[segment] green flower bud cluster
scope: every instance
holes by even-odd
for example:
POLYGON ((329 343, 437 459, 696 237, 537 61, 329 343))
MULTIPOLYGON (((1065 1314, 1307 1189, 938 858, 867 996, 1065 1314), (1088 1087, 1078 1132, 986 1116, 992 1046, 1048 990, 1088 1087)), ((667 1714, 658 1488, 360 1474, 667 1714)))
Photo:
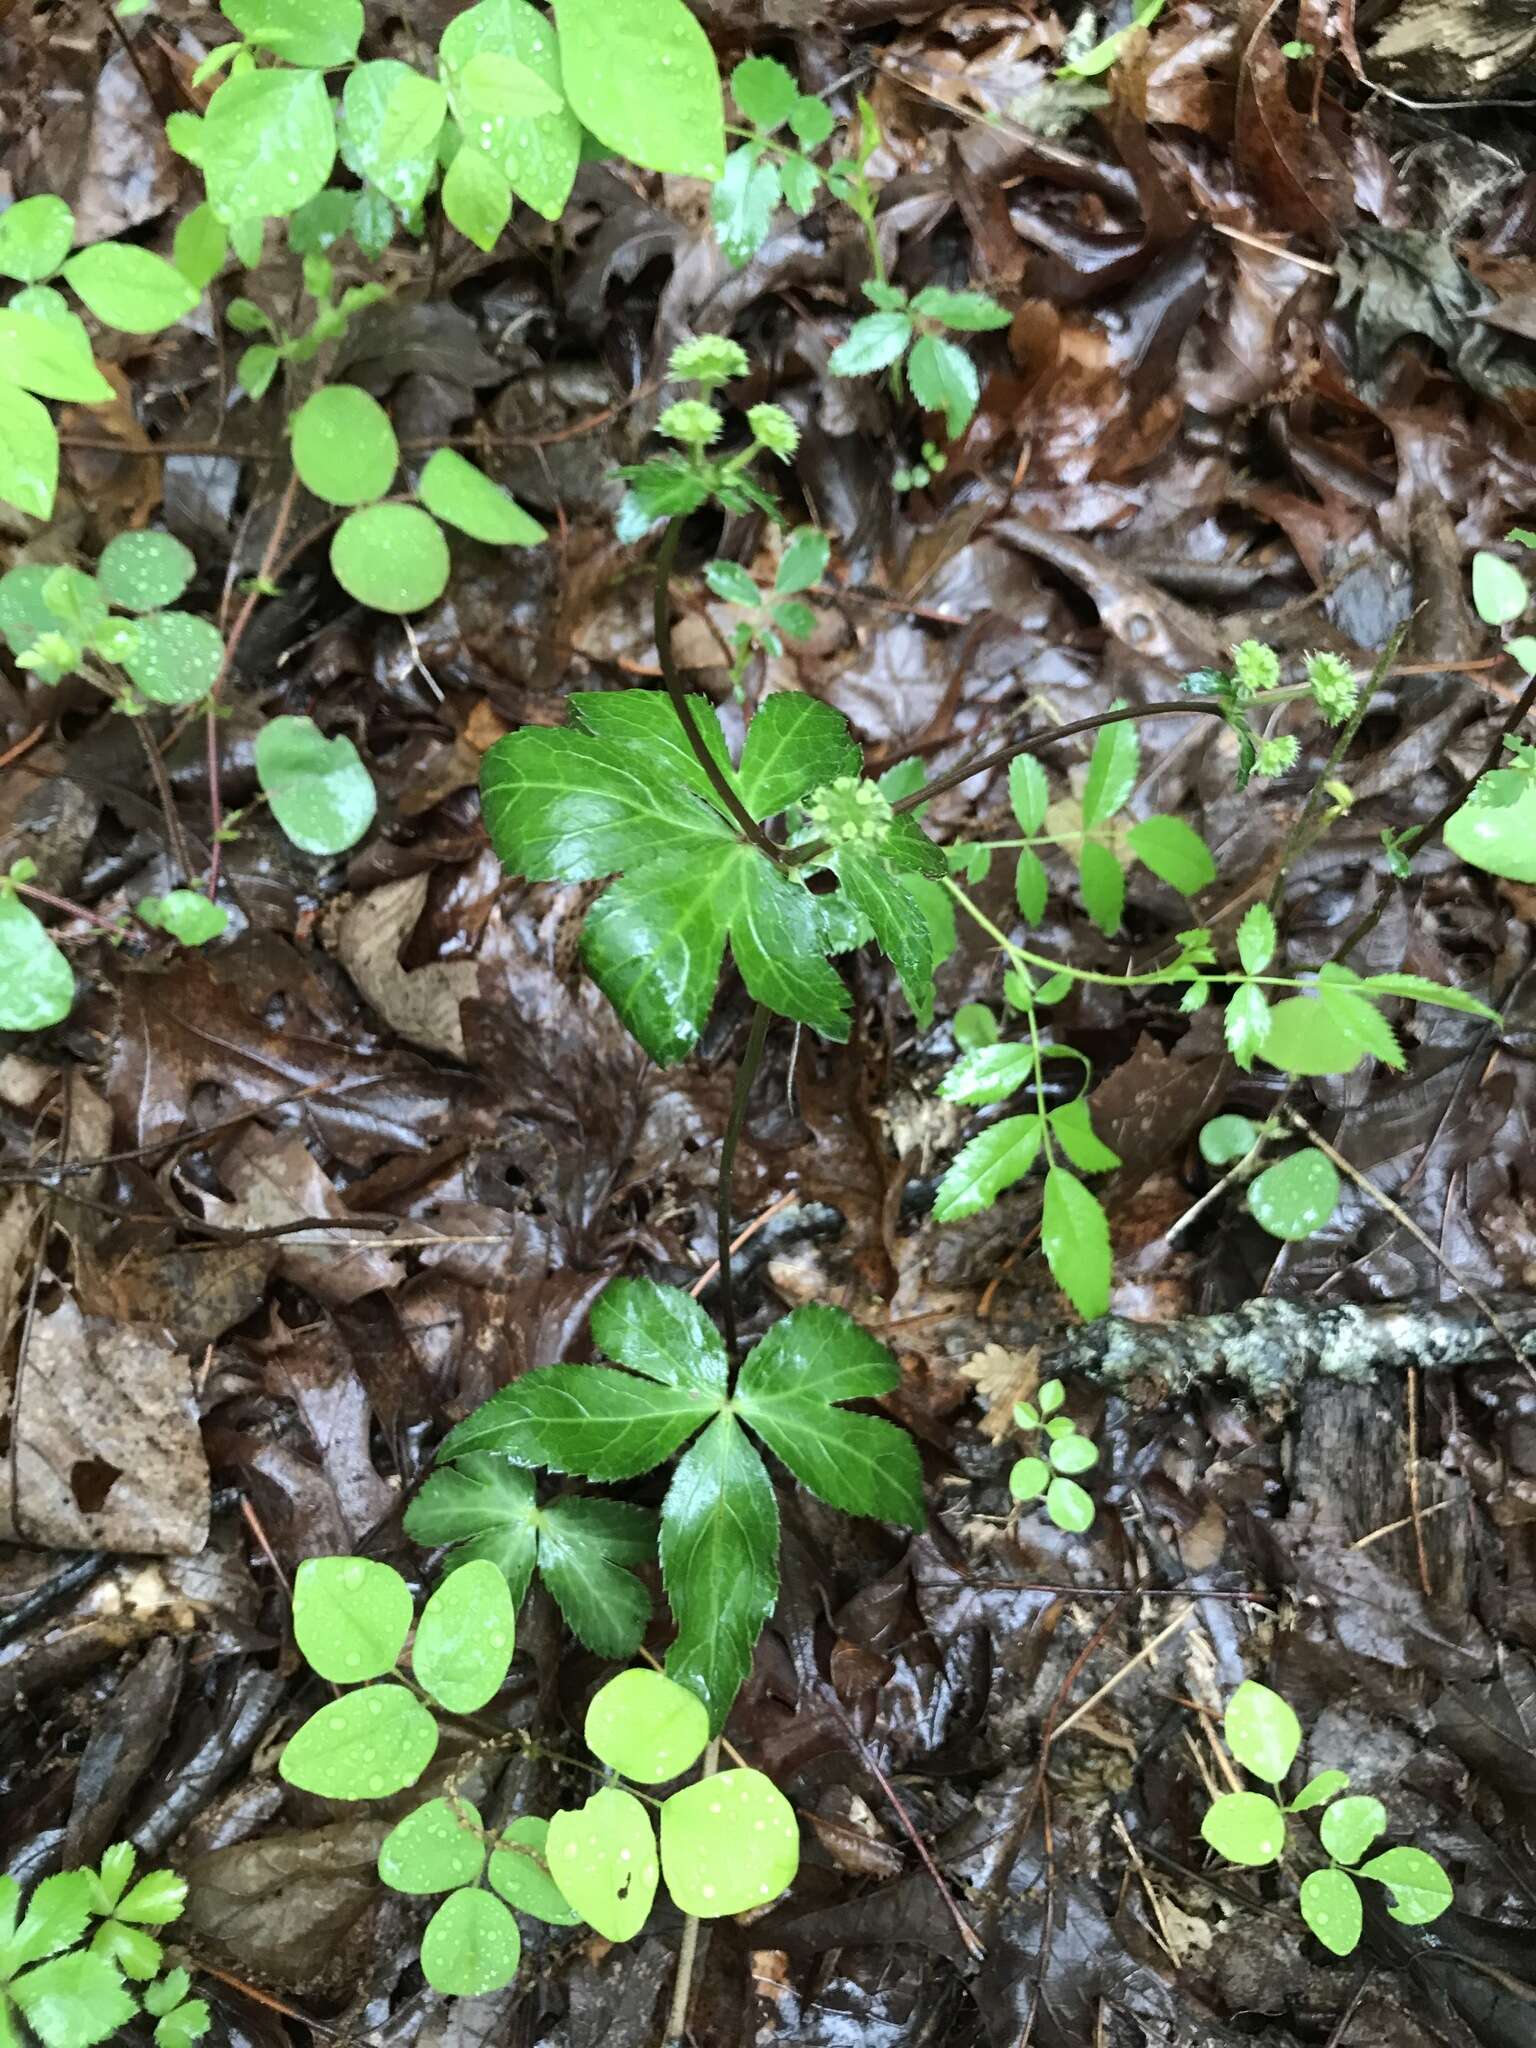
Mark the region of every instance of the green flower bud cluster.
POLYGON ((806 816, 834 843, 851 844, 860 843, 879 844, 887 838, 894 816, 892 806, 874 783, 852 775, 840 777, 812 793, 805 803, 806 816))

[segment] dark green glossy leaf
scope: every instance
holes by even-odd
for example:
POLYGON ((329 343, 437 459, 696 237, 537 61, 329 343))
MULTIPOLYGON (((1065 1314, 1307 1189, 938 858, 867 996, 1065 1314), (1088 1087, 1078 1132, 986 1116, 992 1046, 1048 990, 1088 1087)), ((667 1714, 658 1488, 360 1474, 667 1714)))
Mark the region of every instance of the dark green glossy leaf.
POLYGON ((758 820, 774 815, 818 787, 846 775, 859 774, 862 754, 841 712, 802 692, 782 691, 770 695, 749 723, 740 766, 740 785, 749 813, 758 820))
POLYGON ((456 1464, 440 1464, 404 1513, 404 1530, 411 1540, 425 1548, 454 1545, 453 1565, 479 1558, 493 1563, 508 1581, 514 1606, 521 1604, 533 1568, 536 1542, 536 1485, 530 1473, 501 1455, 485 1452, 463 1456, 456 1464))
POLYGON ((664 1584, 679 1630, 667 1656, 667 1675, 696 1692, 708 1709, 712 1731, 720 1729, 751 1663, 754 1646, 777 1595, 778 1514, 771 1483, 757 1452, 731 1416, 720 1414, 678 1464, 662 1510, 660 1552, 664 1584))
POLYGON ((568 1495, 556 1499, 539 1514, 538 1559, 540 1573, 573 1633, 597 1655, 617 1659, 634 1654, 643 1638, 651 1613, 650 1595, 631 1567, 652 1561, 656 1552, 656 1516, 648 1510, 616 1501, 568 1495))
POLYGON ((697 1302, 682 1290, 645 1279, 620 1278, 610 1283, 591 1310, 591 1330, 596 1343, 614 1361, 665 1386, 700 1392, 713 1401, 728 1393, 729 1363, 723 1341, 697 1302))
POLYGON ((925 1030, 931 1025, 934 998, 932 948, 927 921, 898 876, 889 873, 872 850, 848 847, 839 849, 834 864, 847 895, 868 922, 883 953, 895 967, 919 1028, 925 1030))
MULTIPOLYGON (((642 750, 641 758, 631 760, 631 766, 655 779, 658 769, 664 770, 663 779, 676 779, 718 810, 719 800, 667 692, 626 690, 611 692, 577 692, 568 699, 572 726, 601 740, 624 744, 642 750)), ((710 699, 694 694, 687 699, 699 737, 731 787, 739 788, 718 714, 710 699)))
POLYGON ((943 1176, 934 1204, 934 1218, 943 1223, 978 1213, 992 1205, 1003 1191, 1025 1176, 1038 1156, 1042 1141, 1042 1123, 1036 1114, 1006 1118, 979 1134, 962 1149, 943 1176))
POLYGON ((451 1432, 439 1455, 452 1460, 469 1451, 498 1451, 526 1465, 610 1481, 635 1477, 664 1461, 713 1413, 719 1401, 692 1390, 663 1387, 620 1370, 584 1364, 549 1366, 524 1375, 500 1392, 451 1432))

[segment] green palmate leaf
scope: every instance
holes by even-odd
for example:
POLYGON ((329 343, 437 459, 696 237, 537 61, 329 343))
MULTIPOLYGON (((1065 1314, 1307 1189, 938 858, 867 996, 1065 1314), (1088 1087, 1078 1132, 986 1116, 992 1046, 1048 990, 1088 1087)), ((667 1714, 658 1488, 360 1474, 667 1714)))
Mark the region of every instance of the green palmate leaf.
POLYGON ((1204 839, 1181 819, 1163 816, 1147 819, 1132 826, 1127 836, 1131 850, 1158 878, 1188 897, 1214 882, 1217 872, 1215 861, 1204 839))
POLYGON ((1211 1120, 1201 1128, 1198 1143, 1202 1158, 1213 1167, 1224 1167, 1244 1158, 1257 1144, 1260 1134, 1259 1127, 1246 1117, 1234 1114, 1224 1114, 1211 1120))
POLYGON ((456 1464, 439 1466, 404 1513, 404 1530, 412 1541, 424 1547, 457 1546, 452 1564, 483 1558, 496 1566, 507 1580, 514 1605, 520 1604, 532 1573, 536 1554, 538 1514, 535 1483, 530 1473, 498 1454, 480 1453, 465 1456, 456 1464))
POLYGON ((592 1365, 555 1365, 526 1374, 493 1397, 449 1434, 439 1456, 452 1459, 471 1451, 496 1450, 522 1463, 607 1481, 632 1478, 666 1460, 720 1406, 720 1396, 705 1396, 695 1389, 663 1387, 617 1370, 592 1365))
POLYGON ((116 1968, 106 1955, 87 1952, 56 1957, 14 1979, 5 1989, 45 2048, 89 2048, 110 2038, 133 2017, 136 2007, 116 1968))
POLYGON ((1340 1194, 1340 1177, 1331 1162, 1317 1150, 1309 1147, 1266 1169, 1250 1186, 1247 1198, 1249 1210, 1265 1229, 1281 1240, 1301 1241, 1322 1227, 1332 1215, 1340 1194))
POLYGON ((848 335, 831 353, 828 366, 836 376, 858 376, 880 370, 895 362, 905 351, 915 331, 908 314, 897 311, 884 311, 866 316, 855 322, 848 335))
POLYGON ((1123 916, 1125 897, 1125 878, 1118 861, 1109 848, 1093 840, 1085 840, 1079 851, 1079 880, 1084 905, 1095 924, 1107 935, 1112 935, 1119 929, 1123 916))
POLYGON ((981 1106, 1001 1101, 1032 1078, 1037 1065, 1034 1047, 1029 1042, 994 1043, 979 1046, 968 1052, 951 1068, 937 1091, 943 1099, 981 1106))
POLYGON ((511 216, 512 189, 503 171, 484 153, 464 141, 458 149, 444 175, 441 198, 445 214, 454 227, 483 252, 494 249, 511 216))
POLYGON ((439 51, 445 84, 456 101, 455 110, 471 142, 488 157, 516 194, 548 220, 558 220, 568 199, 581 156, 581 123, 565 99, 559 50, 549 20, 526 0, 486 0, 456 16, 444 32, 439 51), (471 107, 464 100, 469 68, 475 58, 489 55, 514 60, 552 96, 539 110, 513 114, 508 105, 471 107))
POLYGON ((228 236, 226 228, 206 201, 183 217, 176 227, 173 243, 173 262, 175 267, 200 294, 218 274, 228 255, 228 236))
POLYGON ((941 1222, 957 1220, 989 1208, 1003 1191, 1025 1176, 1039 1154, 1044 1129, 1037 1114, 1006 1118, 970 1141, 956 1157, 941 1181, 934 1203, 934 1218, 941 1222))
POLYGON ((810 1303, 777 1322, 752 1352, 744 1372, 759 1397, 811 1391, 826 1402, 873 1398, 895 1391, 900 1382, 899 1368, 891 1352, 842 1310, 810 1303))
POLYGON ((1358 1888, 1347 1872, 1332 1869, 1311 1872, 1301 1881, 1299 1903, 1304 1921, 1318 1939, 1336 1955, 1350 1955, 1358 1945, 1363 1921, 1362 1906, 1358 1888))
POLYGON ((1453 1889, 1444 1871, 1432 1856, 1410 1847, 1387 1850, 1362 1866, 1359 1873, 1383 1883, 1393 1895, 1388 1911, 1394 1919, 1406 1924, 1424 1925, 1439 1917, 1452 1903, 1453 1889))
POLYGON ((799 88, 791 72, 774 58, 749 57, 734 68, 730 78, 731 95, 746 119, 768 134, 785 123, 797 107, 800 97, 799 88))
POLYGON ((1256 1777, 1277 1786, 1291 1768, 1301 1744, 1300 1724, 1291 1706, 1270 1688, 1248 1680, 1238 1687, 1228 1702, 1222 1726, 1233 1757, 1256 1777))
POLYGON ((1224 1032, 1226 1044, 1236 1062, 1245 1072, 1251 1069, 1254 1058, 1264 1051, 1272 1028, 1272 1011, 1263 990, 1254 984, 1243 984, 1235 990, 1224 1013, 1224 1032))
POLYGON ((1309 1781, 1289 1804, 1287 1810, 1293 1812, 1304 1811, 1326 1803, 1347 1787, 1350 1781, 1348 1773, 1338 1770, 1329 1770, 1321 1773, 1309 1781))
POLYGON ((584 1733, 588 1745, 603 1763, 632 1781, 649 1785, 676 1779, 702 1756, 710 1737, 708 1716, 698 1695, 656 1672, 637 1669, 618 1674, 596 1692, 585 1716, 584 1733))
POLYGON ((74 219, 70 208, 63 199, 46 194, 15 202, 0 214, 0 275, 28 285, 50 277, 66 259, 73 241, 74 219))
POLYGON ((348 167, 405 213, 414 213, 424 202, 437 170, 437 145, 448 108, 443 86, 396 59, 382 59, 355 67, 347 76, 342 97, 343 122, 339 138, 341 154, 348 167))
POLYGON ((16 302, 0 311, 0 360, 5 381, 41 397, 91 405, 110 403, 115 393, 96 367, 84 327, 73 315, 64 321, 21 309, 16 302))
POLYGON ((453 449, 437 449, 423 469, 418 488, 423 504, 441 520, 487 544, 533 546, 547 538, 547 529, 520 507, 511 495, 453 449))
POLYGON ((1244 971, 1252 976, 1264 973, 1274 959, 1277 946, 1277 934, 1274 917, 1265 903, 1255 903, 1248 909, 1238 927, 1236 941, 1239 958, 1244 971))
POLYGON ((609 1357, 663 1386, 700 1392, 713 1403, 723 1399, 729 1391, 729 1359, 718 1332, 695 1300, 686 1292, 645 1279, 620 1279, 611 1282, 593 1306, 590 1321, 594 1340, 609 1357))
POLYGON ((1498 805, 1479 800, 1479 792, 1489 778, 1485 776, 1474 788, 1473 796, 1447 822, 1443 835, 1448 846, 1461 859, 1485 872, 1526 884, 1536 882, 1536 782, 1510 804, 1498 805))
POLYGON ((1520 616, 1530 603, 1530 591, 1519 570, 1499 557, 1487 551, 1479 551, 1474 555, 1472 567, 1472 586, 1474 605, 1480 617, 1490 625, 1501 626, 1520 616))
POLYGON ((730 1415, 719 1415, 678 1464, 662 1510, 660 1553, 664 1585, 677 1623, 677 1634, 666 1658, 668 1675, 700 1696, 709 1712, 711 1732, 718 1732, 749 1669, 753 1650, 777 1595, 778 1514, 773 1489, 759 1455, 730 1415))
POLYGON ((399 464, 399 446, 388 415, 378 401, 355 385, 333 385, 316 390, 293 417, 291 429, 293 463, 304 486, 327 503, 349 507, 377 500, 389 490, 399 464))
POLYGON ((414 1617, 410 1588, 396 1571, 380 1562, 336 1557, 306 1559, 299 1567, 294 1586, 293 1617, 296 1643, 314 1670, 331 1681, 349 1683, 377 1678, 394 1669, 414 1617))
POLYGON ((539 1516, 538 1559, 541 1576, 574 1634, 595 1653, 612 1659, 633 1655, 642 1640, 650 1617, 650 1596, 632 1568, 655 1559, 656 1519, 649 1511, 614 1501, 566 1496, 553 1501, 539 1516))
POLYGON ((494 1890, 510 1904, 522 1912, 556 1926, 579 1925, 580 1915, 573 1911, 548 1870, 548 1845, 549 1823, 540 1817, 526 1816, 512 1823, 500 1837, 500 1846, 492 1852, 487 1870, 488 1881, 494 1890))
POLYGON ((1020 755, 1010 763, 1008 776, 1010 803, 1021 832, 1027 836, 1037 834, 1043 826, 1049 801, 1049 788, 1047 776, 1039 761, 1033 755, 1020 755))
POLYGON ((490 1560, 471 1559, 449 1575, 427 1601, 418 1624, 412 1652, 412 1669, 419 1684, 453 1714, 473 1714, 495 1697, 506 1677, 514 1650, 514 1611, 507 1580, 490 1560))
POLYGON ((43 1030, 67 1016, 73 1003, 74 979, 67 959, 34 913, 11 891, 0 889, 0 1029, 21 1032, 43 1030))
POLYGON ((585 127, 604 144, 641 167, 712 179, 722 176, 725 154, 723 98, 713 52, 703 28, 682 0, 554 0, 564 84, 571 106, 585 127))
POLYGON ((215 685, 225 662, 225 644, 215 625, 186 612, 166 611, 152 614, 139 621, 135 645, 121 656, 122 665, 141 695, 156 703, 177 705, 201 701, 215 685))
POLYGON ((361 0, 219 0, 222 11, 247 40, 271 50, 291 64, 324 68, 348 64, 356 55, 365 22, 361 0))
POLYGON ((784 691, 770 695, 749 723, 739 773, 740 789, 750 814, 759 820, 772 816, 819 787, 845 775, 858 775, 862 756, 842 714, 806 693, 784 691))
POLYGON ((268 722, 258 734, 254 753, 257 778, 285 835, 302 850, 324 856, 345 851, 363 837, 374 818, 377 802, 373 784, 351 740, 342 735, 328 740, 308 717, 285 715, 268 722))
POLYGON ((1136 782, 1140 764, 1140 744, 1135 725, 1130 719, 1100 728, 1095 737, 1082 797, 1083 824, 1089 827, 1105 822, 1124 806, 1136 782))
POLYGON ((514 1916, 500 1900, 484 1890, 466 1888, 452 1893, 435 1912, 422 1935, 421 1962, 424 1976, 435 1989, 449 1996, 476 1997, 501 1989, 515 1978, 521 1958, 521 1938, 514 1916))
POLYGON ((101 589, 112 605, 140 614, 174 603, 185 591, 196 571, 195 557, 185 545, 170 535, 156 530, 120 533, 107 544, 99 560, 97 573, 101 589))
POLYGON ((659 1874, 656 1841, 646 1809, 632 1793, 605 1786, 579 1809, 558 1811, 550 1821, 545 1846, 551 1878, 572 1909, 609 1942, 631 1940, 644 1923, 653 1901, 659 1874))
POLYGON ((382 611, 400 614, 415 612, 435 603, 446 588, 451 566, 448 547, 441 528, 428 512, 410 504, 371 504, 349 514, 332 539, 330 554, 331 568, 342 588, 359 601, 382 611))
POLYGON ((1402 1067, 1405 1058, 1388 1024, 1366 999, 1334 989, 1326 1000, 1303 996, 1286 998, 1271 1007, 1270 1029, 1260 1050, 1266 1061, 1286 1072, 1310 1076, 1347 1072, 1370 1052, 1392 1067, 1402 1067))
POLYGON ((415 1783, 437 1752, 438 1728, 432 1714, 399 1684, 382 1683, 355 1690, 320 1708, 290 1740, 279 1758, 279 1775, 299 1789, 332 1799, 355 1800, 387 1797, 415 1783))
POLYGON ((1273 1799, 1258 1793, 1240 1792, 1218 1796, 1202 1820, 1201 1835, 1208 1845, 1228 1861, 1250 1867, 1263 1867, 1277 1861, 1284 1848, 1286 1829, 1285 1815, 1273 1799))
POLYGON ((58 433, 45 405, 26 391, 0 382, 0 500, 42 521, 52 517, 56 495, 59 465, 58 433))
POLYGON ((1351 1865, 1357 1863, 1371 1844, 1385 1829, 1387 1822, 1386 1810, 1380 1801, 1372 1797, 1356 1795, 1335 1800, 1322 1815, 1320 1833, 1323 1847, 1336 1862, 1351 1865))
MULTIPOLYGON (((67 1948, 80 1938, 90 1917, 93 1903, 90 1873, 72 1870, 43 1879, 33 1890, 19 1928, 12 1933, 7 1926, 0 1948, 0 1975, 6 1975, 67 1948)), ((10 1918, 14 1918, 19 1891, 13 1880, 6 1880, 10 1918)))
POLYGON ((934 995, 932 945, 927 921, 898 876, 888 873, 873 852, 855 846, 840 849, 833 863, 845 892, 872 929, 881 950, 894 966, 919 1028, 926 1030, 932 1021, 934 995))
POLYGON ((1070 1533, 1084 1533, 1092 1524, 1095 1514, 1093 1498, 1071 1479, 1059 1476, 1052 1479, 1046 1492, 1045 1501, 1048 1516, 1056 1526, 1070 1533))
POLYGON ((724 1771, 675 1792, 662 1806, 660 1832, 661 1866, 672 1901, 683 1912, 701 1918, 715 1918, 761 1908, 788 1889, 799 1865, 799 1832, 792 1806, 763 1773, 745 1768, 724 1771))
POLYGON ((926 410, 943 413, 950 438, 960 436, 975 414, 981 389, 977 369, 963 347, 940 337, 925 333, 914 343, 906 367, 913 398, 926 410))
POLYGON ((479 1811, 458 1795, 428 1801, 395 1826, 380 1845, 377 1864, 380 1879, 394 1890, 413 1895, 435 1895, 479 1880, 486 1856, 479 1811))
POLYGON ((1108 1223, 1101 1204, 1093 1193, 1067 1169, 1053 1164, 1047 1171, 1042 1222, 1042 1243, 1052 1275, 1085 1320, 1104 1314, 1108 1306, 1112 1269, 1108 1223))
POLYGON ((1048 1114, 1052 1135, 1073 1166, 1084 1172, 1105 1172, 1121 1165, 1120 1157, 1101 1141, 1093 1130, 1089 1103, 1081 1096, 1058 1106, 1048 1114))
POLYGON ((323 76, 317 71, 261 69, 226 80, 212 96, 200 130, 198 158, 207 184, 209 205, 226 225, 293 213, 326 186, 336 154, 335 123, 323 76))
POLYGON ((711 213, 719 244, 729 263, 738 268, 747 263, 763 245, 771 230, 773 214, 783 195, 780 167, 753 143, 733 151, 726 159, 723 174, 711 190, 711 213))
MULTIPOLYGON (((678 781, 718 811, 718 799, 671 701, 666 692, 627 690, 614 692, 573 694, 569 701, 573 726, 599 740, 620 742, 642 751, 617 756, 630 775, 645 774, 652 781, 678 781)), ((740 791, 717 712, 709 699, 695 694, 687 699, 694 727, 728 784, 740 791)), ((613 862, 614 868, 641 863, 658 848, 637 837, 625 858, 613 862)), ((681 813, 696 825, 699 821, 693 806, 684 803, 681 813)), ((706 823, 704 829, 718 832, 720 827, 706 823)))
MULTIPOLYGON (((796 529, 785 544, 774 580, 775 595, 786 596, 817 587, 825 576, 830 556, 830 541, 827 535, 810 526, 796 529)), ((839 768, 821 779, 832 780, 836 773, 857 771, 839 768)))
POLYGON ((133 334, 157 333, 195 310, 200 293, 174 266, 152 252, 132 245, 104 242, 82 250, 67 261, 62 272, 74 291, 102 324, 133 334))

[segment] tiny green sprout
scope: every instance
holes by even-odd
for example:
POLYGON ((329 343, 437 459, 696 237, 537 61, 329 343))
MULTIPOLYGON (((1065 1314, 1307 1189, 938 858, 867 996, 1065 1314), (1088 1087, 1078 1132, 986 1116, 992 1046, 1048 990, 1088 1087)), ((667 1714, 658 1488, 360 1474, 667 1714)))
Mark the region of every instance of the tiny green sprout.
POLYGON ((724 423, 722 414, 713 406, 701 400, 691 399, 679 401, 666 408, 657 421, 656 432, 689 448, 700 449, 710 446, 719 439, 724 423))
POLYGON ((1281 54, 1289 60, 1296 61, 1311 57, 1316 54, 1315 46, 1309 41, 1294 39, 1284 42, 1281 46, 1281 54))
POLYGON ((791 416, 780 406, 769 403, 760 403, 749 408, 746 416, 749 428, 756 443, 780 460, 786 461, 792 458, 799 444, 800 430, 791 416))
POLYGON ((1082 1533, 1090 1527, 1096 1514, 1093 1499, 1070 1475, 1088 1472, 1098 1461, 1099 1451, 1089 1438, 1079 1433, 1074 1420, 1060 1413, 1066 1394, 1062 1381, 1052 1378, 1038 1388, 1035 1402, 1016 1403, 1013 1413, 1016 1426, 1027 1435, 1044 1431, 1043 1455, 1034 1452, 1017 1461, 1010 1472, 1009 1487, 1014 1499, 1022 1503, 1043 1499, 1049 1520, 1066 1533, 1082 1533))
POLYGON ((81 651, 73 642, 57 629, 49 629, 40 634, 29 650, 16 656, 16 666, 21 670, 45 672, 50 670, 68 672, 77 665, 81 651))
POLYGON ((815 791, 805 801, 806 816, 834 843, 849 844, 861 842, 879 846, 889 835, 894 816, 891 804, 875 783, 851 775, 839 777, 815 791))
POLYGON ((1298 739, 1292 735, 1278 735, 1261 739, 1258 743, 1254 772, 1261 777, 1276 777, 1289 772, 1296 766, 1300 751, 1298 739))
POLYGON ((1280 681, 1280 665, 1278 656, 1272 647, 1250 638, 1232 648, 1232 676, 1240 692, 1250 697, 1260 692, 1276 688, 1280 681))
POLYGON ((140 898, 135 911, 142 922, 164 931, 184 946, 197 946, 221 936, 227 928, 229 920, 228 912, 197 891, 176 888, 162 896, 140 898))
POLYGON ((707 392, 747 375, 750 360, 739 344, 725 336, 711 334, 694 338, 675 346, 668 363, 667 374, 671 381, 694 382, 707 392))
POLYGON ((1358 702, 1358 688, 1352 666, 1340 656, 1327 652, 1311 652, 1305 658, 1306 679, 1317 707, 1331 724, 1341 724, 1355 713, 1358 702))

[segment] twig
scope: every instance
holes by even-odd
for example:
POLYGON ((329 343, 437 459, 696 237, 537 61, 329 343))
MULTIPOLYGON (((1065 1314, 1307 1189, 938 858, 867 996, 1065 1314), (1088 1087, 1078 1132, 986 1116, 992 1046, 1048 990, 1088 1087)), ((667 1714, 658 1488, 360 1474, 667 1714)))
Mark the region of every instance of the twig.
POLYGON ((1055 1729, 1050 1740, 1054 1743, 1121 1684, 1128 1675, 1142 1664, 1154 1658, 1159 1649, 1192 1618, 1196 1611, 1192 1603, 1172 1618, 1159 1632, 1063 1721, 1055 1729))
POLYGON ((144 719, 133 720, 159 798, 166 825, 172 857, 179 871, 190 885, 195 876, 187 841, 157 742, 148 729, 144 719))
POLYGON ((0 768, 7 767, 23 756, 45 736, 49 728, 46 722, 38 725, 4 752, 0 754, 0 768))
MULTIPOLYGON (((800 1190, 792 1189, 763 1211, 740 1231, 730 1243, 730 1251, 733 1256, 772 1220, 800 1199, 800 1190)), ((688 1291, 696 1300, 720 1271, 720 1261, 716 1259, 710 1263, 688 1291)))

